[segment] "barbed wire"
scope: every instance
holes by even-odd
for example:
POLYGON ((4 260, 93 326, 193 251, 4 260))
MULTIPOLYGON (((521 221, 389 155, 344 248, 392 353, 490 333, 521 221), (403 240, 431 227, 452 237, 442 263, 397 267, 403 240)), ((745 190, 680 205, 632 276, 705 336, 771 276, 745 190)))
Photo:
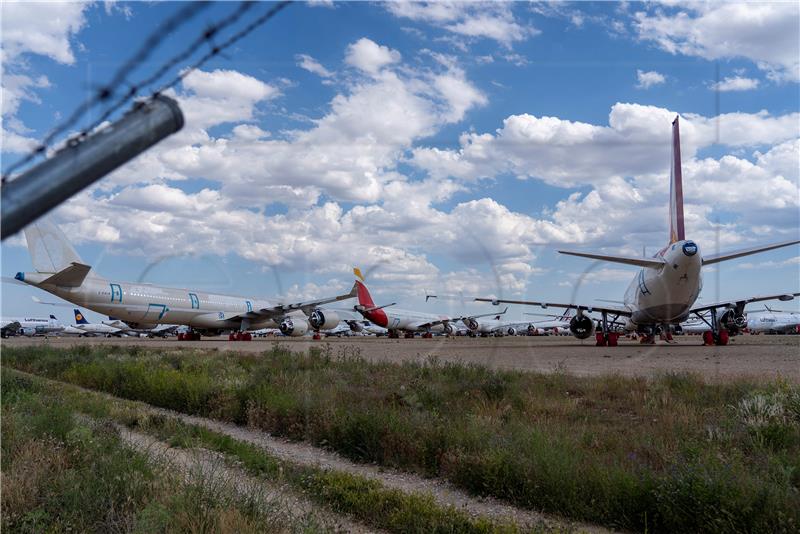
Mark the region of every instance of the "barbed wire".
POLYGON ((95 94, 80 105, 63 121, 51 129, 38 145, 28 154, 7 168, 3 175, 3 181, 16 169, 28 163, 39 155, 44 153, 56 137, 73 127, 90 109, 112 97, 118 86, 122 84, 130 74, 156 50, 166 36, 188 22, 209 5, 205 2, 191 2, 175 13, 147 37, 135 54, 118 69, 108 83, 98 88, 95 94))
POLYGON ((136 83, 130 83, 126 81, 130 73, 150 55, 161 43, 167 35, 192 18, 208 6, 208 2, 192 2, 169 18, 159 29, 148 37, 138 51, 117 71, 109 84, 100 88, 95 96, 82 104, 72 113, 68 119, 52 129, 39 145, 28 154, 8 167, 3 174, 2 179, 4 183, 13 171, 25 165, 46 151, 56 137, 75 125, 91 108, 114 97, 119 86, 126 84, 130 87, 120 98, 102 112, 97 118, 75 138, 78 142, 104 122, 136 96, 139 91, 155 83, 178 65, 192 56, 206 43, 211 44, 211 50, 169 82, 152 93, 150 98, 154 97, 177 84, 189 74, 267 22, 291 2, 285 1, 276 3, 249 24, 228 38, 220 45, 214 45, 214 38, 228 27, 234 25, 251 9, 256 6, 256 2, 244 1, 230 14, 218 22, 208 27, 186 48, 169 59, 150 75, 136 83))

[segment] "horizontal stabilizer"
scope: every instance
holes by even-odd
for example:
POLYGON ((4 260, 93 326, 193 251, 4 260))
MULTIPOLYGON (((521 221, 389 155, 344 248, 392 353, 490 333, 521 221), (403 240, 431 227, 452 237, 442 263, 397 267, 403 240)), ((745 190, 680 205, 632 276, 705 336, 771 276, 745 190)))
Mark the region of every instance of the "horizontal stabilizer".
POLYGON ((641 267, 660 268, 665 264, 664 260, 660 258, 646 258, 623 256, 619 256, 580 252, 559 250, 558 252, 562 254, 570 255, 592 259, 641 267))
POLYGON ((74 262, 71 265, 42 281, 39 285, 52 285, 68 287, 80 287, 92 268, 88 265, 74 262))
POLYGON ((793 240, 784 242, 738 250, 725 253, 715 254, 703 257, 703 265, 707 265, 722 262, 753 254, 793 245, 800 243, 800 240, 793 240))

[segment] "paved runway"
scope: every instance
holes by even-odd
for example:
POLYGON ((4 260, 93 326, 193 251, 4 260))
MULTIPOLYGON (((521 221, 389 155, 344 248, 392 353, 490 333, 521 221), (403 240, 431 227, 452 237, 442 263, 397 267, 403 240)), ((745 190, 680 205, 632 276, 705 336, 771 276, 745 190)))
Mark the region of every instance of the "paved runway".
POLYGON ((357 355, 373 361, 420 361, 430 357, 445 361, 482 364, 490 367, 545 372, 561 371, 582 375, 595 375, 611 373, 646 376, 669 371, 687 371, 701 374, 712 381, 745 376, 771 380, 779 376, 800 383, 800 336, 756 336, 744 335, 733 338, 730 345, 722 347, 703 347, 699 336, 677 336, 675 345, 661 342, 654 346, 642 346, 636 342, 622 341, 619 347, 595 347, 593 340, 581 341, 571 337, 537 337, 471 338, 395 339, 359 337, 347 338, 329 338, 316 342, 308 338, 261 338, 248 342, 231 342, 224 338, 205 338, 201 341, 185 342, 174 339, 100 338, 11 338, 2 340, 0 347, 43 344, 61 347, 86 344, 139 345, 147 347, 186 348, 256 352, 268 351, 276 343, 297 351, 305 351, 312 347, 329 350, 333 356, 357 355))

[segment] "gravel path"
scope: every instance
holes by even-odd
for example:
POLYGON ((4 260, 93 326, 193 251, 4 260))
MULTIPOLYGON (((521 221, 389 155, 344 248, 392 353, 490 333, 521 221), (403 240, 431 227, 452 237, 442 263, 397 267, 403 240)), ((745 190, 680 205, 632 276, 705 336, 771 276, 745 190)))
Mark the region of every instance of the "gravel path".
MULTIPOLYGON (((486 517, 502 522, 512 521, 521 527, 543 527, 593 533, 611 532, 606 528, 577 522, 510 505, 491 497, 476 497, 440 479, 429 479, 413 474, 368 464, 355 463, 333 452, 315 447, 305 443, 287 441, 264 432, 210 419, 188 415, 138 402, 118 398, 108 394, 33 375, 29 375, 58 386, 70 388, 104 397, 112 401, 133 402, 145 413, 175 418, 187 424, 197 425, 258 447, 277 458, 292 464, 346 472, 381 482, 386 487, 409 493, 430 494, 439 506, 452 506, 473 517, 486 517)), ((138 439, 156 440, 135 432, 127 431, 138 439)), ((174 454, 181 454, 181 450, 169 449, 174 454)), ((243 481, 251 477, 242 472, 243 481)))
POLYGON ((355 522, 346 517, 323 510, 306 498, 299 496, 288 486, 275 484, 260 478, 253 477, 243 470, 226 465, 223 455, 202 449, 185 449, 173 448, 151 436, 133 431, 120 424, 114 424, 122 440, 128 447, 146 455, 156 462, 165 462, 168 467, 176 471, 189 482, 200 482, 217 491, 229 490, 239 497, 250 499, 255 498, 267 511, 276 511, 280 515, 289 515, 285 518, 288 524, 302 524, 308 522, 309 516, 330 531, 359 533, 380 532, 355 522))

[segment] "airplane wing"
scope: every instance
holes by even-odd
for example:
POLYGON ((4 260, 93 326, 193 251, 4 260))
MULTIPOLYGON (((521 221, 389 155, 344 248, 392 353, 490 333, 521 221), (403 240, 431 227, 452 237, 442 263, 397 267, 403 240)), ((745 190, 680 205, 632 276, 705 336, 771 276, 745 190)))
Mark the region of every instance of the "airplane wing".
POLYGON ((741 311, 746 304, 756 302, 772 300, 789 301, 800 295, 800 291, 794 293, 758 296, 740 299, 733 299, 721 301, 710 304, 704 304, 691 309, 690 312, 695 313, 701 312, 717 308, 734 306, 741 311))
POLYGON ((604 305, 600 306, 592 304, 588 305, 581 305, 573 303, 567 304, 536 301, 484 298, 478 297, 473 300, 481 302, 489 302, 495 305, 499 305, 500 303, 536 306, 546 309, 550 307, 563 308, 573 308, 582 310, 589 313, 596 312, 604 312, 621 316, 629 317, 633 314, 628 308, 622 307, 617 307, 604 305))
POLYGON ((652 258, 646 258, 612 255, 608 255, 593 253, 586 253, 577 251, 559 250, 560 254, 570 255, 603 261, 643 267, 660 268, 666 263, 662 258, 658 257, 652 258))
POLYGON ((452 323, 466 320, 467 319, 475 319, 485 317, 502 315, 507 312, 508 306, 501 312, 495 312, 478 315, 469 315, 454 317, 442 318, 442 319, 414 325, 418 328, 428 328, 446 323, 452 323))
POLYGON ((793 240, 769 245, 760 246, 717 254, 703 256, 703 265, 707 265, 738 258, 745 256, 788 246, 800 243, 800 240, 793 240))
POLYGON ((252 311, 228 317, 226 319, 237 320, 244 320, 257 321, 269 319, 281 318, 293 311, 299 310, 308 316, 317 307, 324 304, 345 300, 357 297, 357 286, 355 283, 350 292, 346 294, 336 296, 312 301, 286 304, 279 304, 275 306, 252 311))

